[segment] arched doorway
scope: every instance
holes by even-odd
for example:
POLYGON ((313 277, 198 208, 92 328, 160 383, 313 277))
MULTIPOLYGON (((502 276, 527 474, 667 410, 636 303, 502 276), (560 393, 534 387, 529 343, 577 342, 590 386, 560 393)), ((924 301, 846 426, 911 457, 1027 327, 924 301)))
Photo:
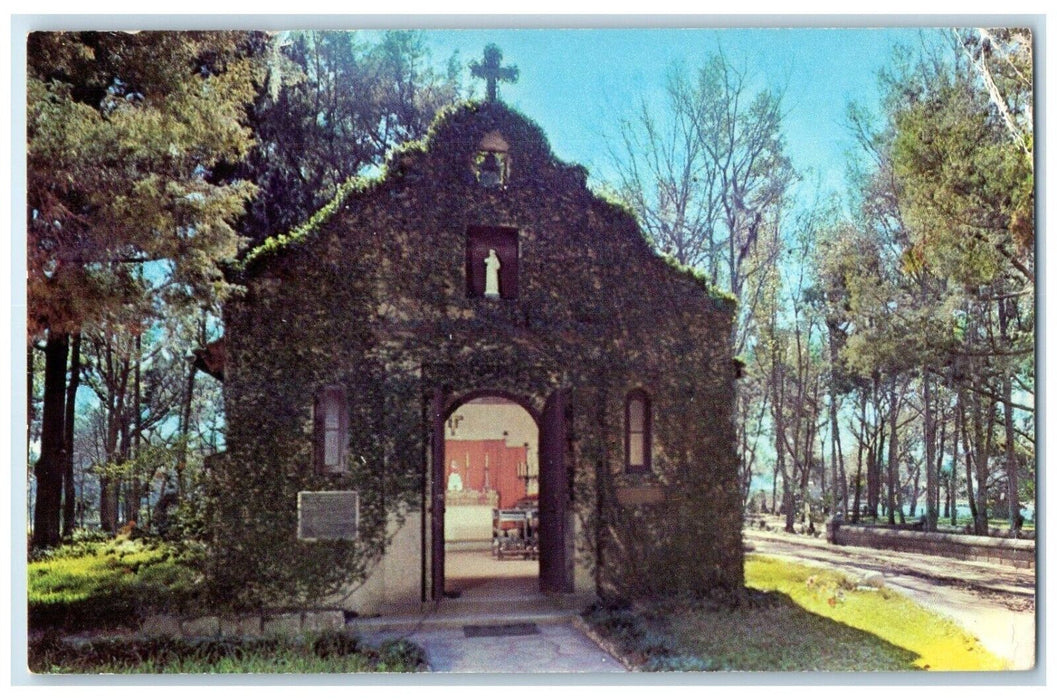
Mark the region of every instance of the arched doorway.
POLYGON ((567 524, 569 503, 564 394, 556 391, 546 402, 541 413, 525 398, 504 391, 478 390, 449 399, 439 391, 434 397, 431 455, 432 537, 431 556, 432 600, 461 595, 467 589, 483 586, 528 594, 572 591, 571 531, 567 524))

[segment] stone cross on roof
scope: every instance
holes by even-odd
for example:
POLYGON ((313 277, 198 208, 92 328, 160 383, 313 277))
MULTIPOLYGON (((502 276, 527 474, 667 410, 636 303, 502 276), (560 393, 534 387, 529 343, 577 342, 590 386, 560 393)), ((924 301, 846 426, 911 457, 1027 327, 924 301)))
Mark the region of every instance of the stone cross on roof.
POLYGON ((483 62, 471 61, 470 66, 472 75, 486 80, 486 99, 490 102, 497 102, 497 81, 516 82, 520 73, 517 66, 501 66, 502 52, 496 44, 490 44, 485 47, 483 62))

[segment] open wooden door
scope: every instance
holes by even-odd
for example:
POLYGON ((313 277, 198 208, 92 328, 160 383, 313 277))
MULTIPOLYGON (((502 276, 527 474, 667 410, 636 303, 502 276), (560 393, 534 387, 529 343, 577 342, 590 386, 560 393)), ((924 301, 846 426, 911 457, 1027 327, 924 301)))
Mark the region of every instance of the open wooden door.
POLYGON ((570 504, 570 474, 566 451, 568 430, 567 421, 567 393, 558 389, 547 399, 541 418, 539 444, 540 472, 539 476, 540 508, 540 591, 551 593, 573 593, 572 530, 569 522, 570 504))
POLYGON ((444 596, 445 569, 444 564, 445 545, 444 530, 445 508, 445 438, 444 426, 445 392, 438 387, 433 394, 430 409, 431 472, 430 485, 431 519, 431 556, 430 561, 431 581, 430 596, 433 601, 441 601, 444 596))

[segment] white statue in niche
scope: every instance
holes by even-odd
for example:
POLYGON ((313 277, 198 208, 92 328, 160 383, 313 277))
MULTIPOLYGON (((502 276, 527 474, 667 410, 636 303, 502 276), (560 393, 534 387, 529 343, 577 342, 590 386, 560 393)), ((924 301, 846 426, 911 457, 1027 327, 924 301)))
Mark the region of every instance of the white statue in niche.
POLYGON ((484 261, 486 274, 484 294, 486 298, 500 298, 499 279, 499 270, 501 266, 500 260, 496 253, 495 249, 489 249, 489 255, 484 261))

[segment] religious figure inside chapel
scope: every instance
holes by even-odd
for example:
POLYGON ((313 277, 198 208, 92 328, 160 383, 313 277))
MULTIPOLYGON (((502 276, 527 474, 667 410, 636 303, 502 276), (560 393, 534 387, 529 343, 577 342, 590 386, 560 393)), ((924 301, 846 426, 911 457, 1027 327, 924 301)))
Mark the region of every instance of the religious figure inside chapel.
POLYGON ((485 290, 484 294, 486 298, 500 298, 499 279, 499 270, 501 266, 500 260, 494 248, 489 250, 489 255, 484 261, 486 273, 485 286, 485 290))
POLYGON ((451 467, 451 471, 447 486, 447 491, 463 491, 463 482, 461 477, 457 470, 457 465, 453 460, 451 467))

